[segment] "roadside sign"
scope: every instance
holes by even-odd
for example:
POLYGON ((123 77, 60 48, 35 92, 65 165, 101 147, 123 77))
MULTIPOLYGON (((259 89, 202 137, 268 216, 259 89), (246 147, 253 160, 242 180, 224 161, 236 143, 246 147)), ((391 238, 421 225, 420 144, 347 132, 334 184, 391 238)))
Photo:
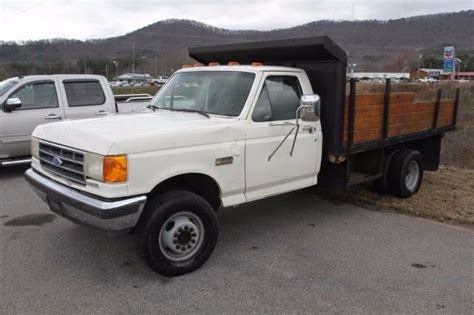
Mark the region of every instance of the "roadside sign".
POLYGON ((444 47, 443 70, 444 73, 454 73, 454 65, 455 67, 454 61, 454 57, 455 51, 454 46, 447 46, 449 47, 444 47))
POLYGON ((454 47, 452 46, 448 46, 450 47, 445 47, 444 50, 444 59, 450 59, 454 58, 454 47))
POLYGON ((454 59, 450 58, 451 59, 444 59, 443 68, 443 72, 448 73, 452 73, 454 69, 454 59))

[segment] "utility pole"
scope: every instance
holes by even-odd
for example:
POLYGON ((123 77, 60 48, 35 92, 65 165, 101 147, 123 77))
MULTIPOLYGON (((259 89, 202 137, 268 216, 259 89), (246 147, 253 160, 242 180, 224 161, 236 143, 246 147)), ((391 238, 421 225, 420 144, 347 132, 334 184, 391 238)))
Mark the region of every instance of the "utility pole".
POLYGON ((135 44, 133 40, 132 43, 132 73, 135 73, 135 44))
POLYGON ((115 60, 114 59, 113 63, 115 66, 116 76, 116 80, 118 80, 118 70, 119 62, 115 60))

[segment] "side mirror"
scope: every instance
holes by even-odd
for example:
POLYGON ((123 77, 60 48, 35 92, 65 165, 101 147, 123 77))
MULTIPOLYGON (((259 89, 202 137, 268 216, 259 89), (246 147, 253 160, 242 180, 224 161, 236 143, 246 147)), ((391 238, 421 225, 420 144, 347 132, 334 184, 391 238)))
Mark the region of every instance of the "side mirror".
POLYGON ((22 107, 22 103, 20 99, 15 97, 11 98, 10 98, 5 101, 2 106, 5 112, 10 112, 14 110, 22 107))
POLYGON ((306 95, 302 95, 300 99, 300 117, 296 118, 300 118, 304 121, 316 121, 319 119, 320 115, 321 107, 321 103, 320 96, 316 94, 310 94, 306 95))

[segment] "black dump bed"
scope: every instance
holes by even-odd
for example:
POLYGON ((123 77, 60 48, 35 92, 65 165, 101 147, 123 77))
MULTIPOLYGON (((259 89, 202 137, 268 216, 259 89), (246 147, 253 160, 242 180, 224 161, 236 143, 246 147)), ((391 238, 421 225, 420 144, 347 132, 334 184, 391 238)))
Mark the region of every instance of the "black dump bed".
POLYGON ((324 137, 324 150, 331 152, 341 150, 343 146, 345 89, 347 56, 344 50, 339 47, 328 36, 266 41, 193 48, 189 48, 189 55, 194 59, 204 64, 215 62, 226 64, 231 61, 235 61, 241 64, 250 64, 254 62, 260 62, 266 65, 285 66, 299 68, 305 70, 310 80, 314 92, 320 95, 322 100, 321 111, 321 119, 324 137))

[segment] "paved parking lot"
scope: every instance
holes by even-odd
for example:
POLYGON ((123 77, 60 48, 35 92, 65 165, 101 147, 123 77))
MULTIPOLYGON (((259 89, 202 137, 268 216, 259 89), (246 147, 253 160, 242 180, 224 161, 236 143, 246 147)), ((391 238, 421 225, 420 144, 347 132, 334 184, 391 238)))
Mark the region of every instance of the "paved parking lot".
POLYGON ((218 215, 221 232, 217 248, 209 261, 197 272, 176 278, 163 278, 149 270, 136 255, 134 239, 131 235, 111 238, 85 228, 76 226, 50 213, 27 187, 22 177, 25 168, 0 169, 0 314, 29 313, 226 313, 299 312, 390 313, 445 313, 472 314, 474 301, 474 232, 470 230, 403 215, 369 211, 345 204, 334 204, 318 199, 310 189, 260 201, 233 209, 222 209, 218 215))

